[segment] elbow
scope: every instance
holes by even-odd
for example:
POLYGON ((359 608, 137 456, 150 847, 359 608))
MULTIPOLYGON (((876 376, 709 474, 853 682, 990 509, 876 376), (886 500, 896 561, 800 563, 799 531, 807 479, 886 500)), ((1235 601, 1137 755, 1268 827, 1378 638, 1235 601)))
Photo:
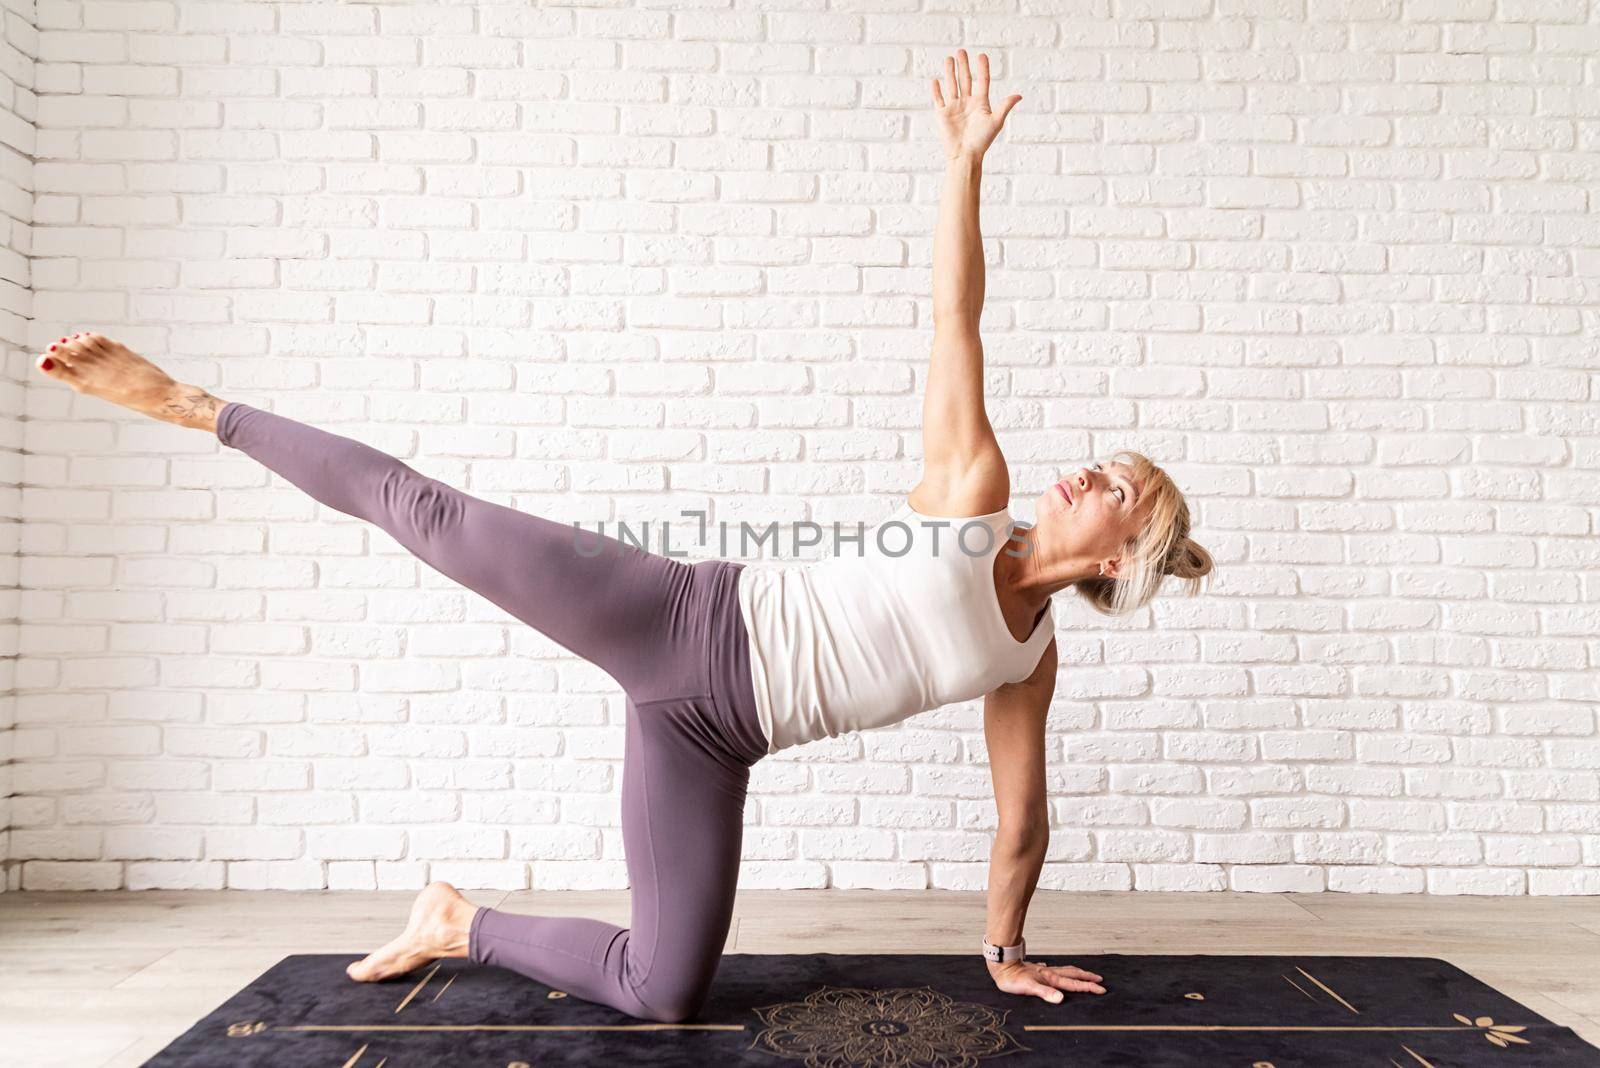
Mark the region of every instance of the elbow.
POLYGON ((947 303, 933 306, 932 319, 935 329, 955 329, 976 331, 980 314, 966 303, 947 303))

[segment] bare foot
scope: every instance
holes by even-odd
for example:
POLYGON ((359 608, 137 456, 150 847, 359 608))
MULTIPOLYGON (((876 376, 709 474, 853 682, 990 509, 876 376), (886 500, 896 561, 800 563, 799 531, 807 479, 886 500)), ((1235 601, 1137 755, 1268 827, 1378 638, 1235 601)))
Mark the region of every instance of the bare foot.
POLYGON ((356 981, 372 982, 403 974, 432 960, 443 957, 467 957, 471 922, 478 909, 447 882, 435 881, 426 886, 414 901, 406 929, 402 934, 375 952, 347 967, 348 976, 356 981))
POLYGON ((62 338, 35 362, 43 374, 69 385, 78 392, 94 396, 166 422, 214 431, 216 416, 225 403, 200 388, 179 383, 148 360, 119 343, 97 333, 85 332, 62 338))

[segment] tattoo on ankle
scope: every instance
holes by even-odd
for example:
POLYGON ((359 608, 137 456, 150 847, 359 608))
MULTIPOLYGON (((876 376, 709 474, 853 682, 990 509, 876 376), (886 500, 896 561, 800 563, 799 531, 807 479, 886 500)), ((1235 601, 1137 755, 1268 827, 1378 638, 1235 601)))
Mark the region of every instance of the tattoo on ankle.
POLYGON ((185 387, 177 393, 168 397, 161 407, 161 414, 168 418, 182 422, 189 422, 197 419, 203 421, 213 421, 223 404, 219 399, 196 387, 185 387))

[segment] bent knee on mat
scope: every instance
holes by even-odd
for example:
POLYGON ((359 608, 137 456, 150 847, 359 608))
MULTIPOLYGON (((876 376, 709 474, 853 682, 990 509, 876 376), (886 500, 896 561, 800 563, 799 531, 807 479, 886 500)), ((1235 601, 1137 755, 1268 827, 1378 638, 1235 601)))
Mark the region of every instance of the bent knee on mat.
POLYGON ((696 1016, 706 1001, 709 990, 705 988, 683 986, 674 988, 654 987, 638 992, 640 1011, 636 1014, 655 1022, 670 1023, 682 1023, 696 1016))

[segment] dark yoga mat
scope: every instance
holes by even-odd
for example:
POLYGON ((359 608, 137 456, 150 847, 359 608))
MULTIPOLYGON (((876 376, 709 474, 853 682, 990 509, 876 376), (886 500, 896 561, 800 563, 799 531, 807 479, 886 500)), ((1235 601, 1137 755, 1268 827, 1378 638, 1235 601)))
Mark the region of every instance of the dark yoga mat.
POLYGON ((726 955, 709 1001, 695 1020, 680 1024, 646 1023, 498 968, 443 959, 381 984, 358 984, 343 974, 357 955, 292 955, 283 959, 150 1060, 147 1068, 425 1068, 541 1068, 646 1064, 660 1066, 793 1065, 808 1068, 976 1068, 982 1065, 1292 1068, 1348 1066, 1546 1068, 1600 1065, 1600 1051, 1440 959, 1324 956, 1083 956, 1041 952, 1034 959, 1079 966, 1103 975, 1107 995, 1069 994, 1060 1005, 998 991, 977 955, 726 955))

